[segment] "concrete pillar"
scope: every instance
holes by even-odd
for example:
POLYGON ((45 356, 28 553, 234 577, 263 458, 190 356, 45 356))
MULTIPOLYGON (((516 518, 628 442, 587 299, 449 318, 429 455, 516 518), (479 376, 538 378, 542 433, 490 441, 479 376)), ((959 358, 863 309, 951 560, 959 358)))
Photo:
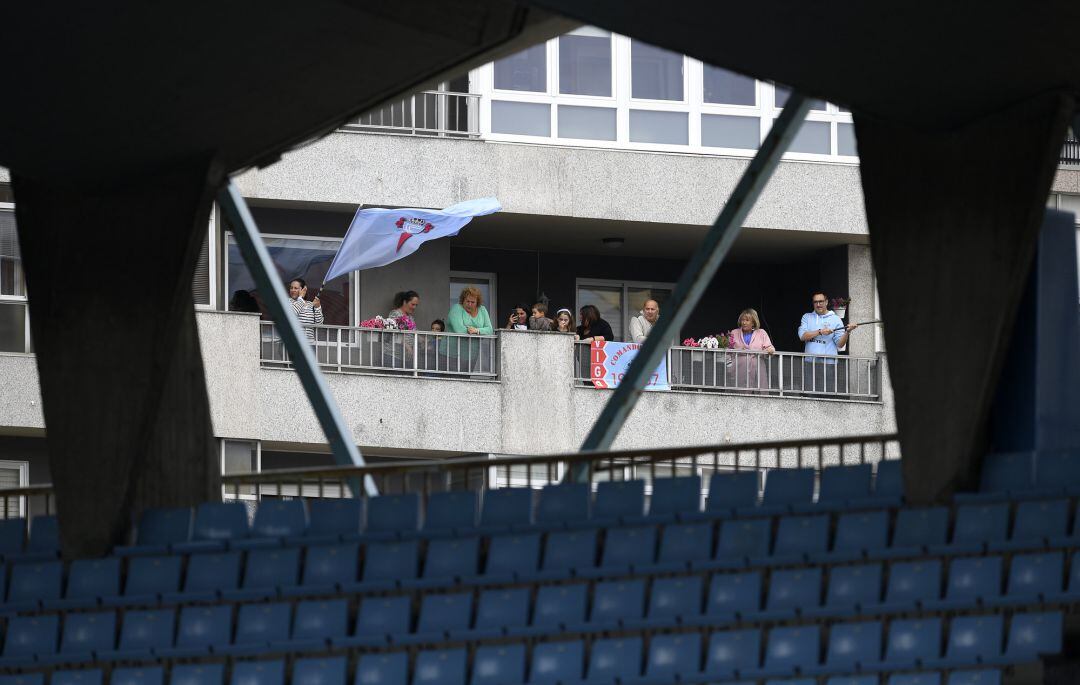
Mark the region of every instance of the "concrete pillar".
POLYGON ((107 188, 53 186, 13 173, 17 220, 28 290, 32 334, 37 358, 49 451, 49 466, 56 493, 63 551, 68 558, 103 554, 124 540, 132 519, 145 507, 190 505, 219 495, 219 473, 190 287, 198 252, 204 238, 214 190, 223 176, 207 159, 179 165, 179 170, 162 176, 144 175, 107 188))
MULTIPOLYGON (((846 323, 857 323, 874 319, 874 274, 870 247, 866 245, 849 244, 847 248, 848 255, 847 264, 848 295, 852 300, 847 312, 846 323)), ((847 347, 849 355, 857 357, 873 357, 875 353, 874 345, 875 335, 874 325, 855 330, 850 336, 847 347)))
POLYGON ((499 338, 502 389, 501 398, 501 444, 503 453, 526 454, 574 451, 579 445, 573 429, 575 412, 572 395, 574 372, 574 336, 561 333, 540 333, 524 331, 502 331, 499 338))

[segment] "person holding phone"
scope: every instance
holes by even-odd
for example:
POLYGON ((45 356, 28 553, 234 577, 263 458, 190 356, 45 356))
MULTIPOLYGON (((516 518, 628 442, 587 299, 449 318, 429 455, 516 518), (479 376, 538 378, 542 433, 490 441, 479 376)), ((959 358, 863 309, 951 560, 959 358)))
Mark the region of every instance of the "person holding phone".
POLYGON ((524 305, 518 305, 510 312, 505 330, 528 330, 528 317, 524 305))
POLYGON ((319 297, 315 297, 310 302, 305 299, 308 291, 306 283, 303 278, 296 278, 289 282, 288 292, 291 304, 300 322, 303 326, 309 342, 314 343, 316 338, 313 326, 323 324, 324 318, 319 297))

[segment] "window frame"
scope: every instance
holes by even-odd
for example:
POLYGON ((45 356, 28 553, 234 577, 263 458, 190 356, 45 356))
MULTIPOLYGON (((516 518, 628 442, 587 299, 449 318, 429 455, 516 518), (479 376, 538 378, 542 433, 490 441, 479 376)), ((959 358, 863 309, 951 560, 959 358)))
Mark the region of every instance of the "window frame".
MULTIPOLYGON (((18 471, 18 488, 24 488, 29 486, 29 461, 13 460, 0 460, 0 469, 9 469, 18 471)), ((25 518, 27 514, 27 497, 18 497, 19 509, 19 517, 25 518)))
POLYGON ((497 330, 500 326, 498 317, 497 300, 498 302, 497 279, 497 272, 491 272, 465 271, 459 270, 452 270, 449 272, 448 285, 448 299, 452 300, 453 290, 453 285, 455 278, 480 280, 487 280, 490 294, 490 302, 481 303, 487 308, 493 327, 497 330))
MULTIPOLYGON (((20 266, 23 289, 23 295, 8 295, 0 293, 0 306, 22 306, 24 313, 24 344, 22 352, 0 352, 0 354, 11 355, 33 355, 32 346, 28 298, 28 289, 25 277, 25 270, 20 266)), ((0 202, 0 212, 7 211, 15 212, 15 204, 10 202, 0 202)))
POLYGON ((583 305, 580 299, 580 290, 582 286, 595 286, 605 288, 621 287, 621 296, 622 306, 624 310, 622 314, 622 329, 624 337, 628 334, 630 319, 637 314, 629 310, 629 289, 655 289, 673 292, 676 284, 667 282, 609 279, 585 277, 576 277, 574 297, 575 305, 575 319, 583 305))

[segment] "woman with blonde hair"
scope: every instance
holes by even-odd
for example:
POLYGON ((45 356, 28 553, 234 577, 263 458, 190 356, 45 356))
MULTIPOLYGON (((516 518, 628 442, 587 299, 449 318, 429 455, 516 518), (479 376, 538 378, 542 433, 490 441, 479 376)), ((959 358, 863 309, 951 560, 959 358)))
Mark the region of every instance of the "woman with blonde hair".
MULTIPOLYGON (((494 335, 494 330, 488 312, 482 302, 482 294, 479 289, 473 286, 465 286, 459 296, 459 302, 451 307, 446 318, 446 329, 448 333, 471 335, 494 335)), ((453 360, 458 363, 459 369, 450 368, 449 370, 460 370, 461 362, 465 362, 471 371, 478 361, 482 372, 491 366, 493 347, 489 341, 486 354, 479 341, 466 341, 461 338, 450 336, 445 339, 448 361, 453 360)))
POLYGON ((729 332, 729 348, 736 351, 734 370, 735 374, 734 383, 735 387, 765 390, 771 389, 770 382, 771 359, 759 363, 758 354, 773 355, 776 351, 769 336, 761 327, 760 320, 756 310, 748 307, 739 314, 738 327, 729 332))

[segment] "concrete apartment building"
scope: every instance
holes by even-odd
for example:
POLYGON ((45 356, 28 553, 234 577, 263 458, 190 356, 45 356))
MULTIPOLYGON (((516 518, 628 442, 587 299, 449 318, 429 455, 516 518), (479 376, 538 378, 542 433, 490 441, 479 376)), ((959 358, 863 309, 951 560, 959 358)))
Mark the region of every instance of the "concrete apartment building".
MULTIPOLYGON (((416 318, 419 331, 445 315, 464 285, 478 286, 495 325, 504 325, 511 308, 545 297, 554 309, 596 304, 620 338, 646 299, 664 300, 783 105, 786 90, 596 29, 582 28, 357 119, 328 136, 236 178, 285 280, 299 275, 317 285, 359 206, 442 207, 471 198, 496 196, 505 210, 473 221, 458 237, 426 243, 416 254, 389 266, 351 274, 327 284, 321 296, 326 322, 317 333, 317 351, 329 383, 362 452, 375 459, 445 456, 464 453, 545 453, 576 450, 609 395, 589 383, 585 347, 566 334, 502 331, 479 342, 490 364, 461 374, 418 359, 439 344, 424 335, 362 333, 359 321, 390 311, 394 292, 415 289, 421 298, 416 318)), ((887 359, 877 327, 855 331, 844 353, 847 392, 819 392, 803 378, 797 327, 815 289, 851 299, 846 322, 878 318, 851 114, 836 104, 817 102, 751 215, 737 245, 675 343, 735 328, 741 309, 756 308, 777 349, 765 388, 733 384, 725 353, 675 347, 668 355, 671 390, 646 393, 616 443, 619 449, 888 432, 895 430, 887 359)), ((260 319, 257 291, 226 225, 213 217, 193 288, 214 422, 226 472, 329 463, 324 437, 270 323, 260 319)), ((46 443, 8 176, 0 170, 0 486, 47 480, 46 443)), ((1049 202, 1067 210, 1080 204, 1080 168, 1063 164, 1049 202)), ((108 283, 115 298, 139 284, 108 283)), ((138 238, 132 236, 132 259, 138 259, 138 238)), ((928 346, 927 354, 953 353, 928 346)))

